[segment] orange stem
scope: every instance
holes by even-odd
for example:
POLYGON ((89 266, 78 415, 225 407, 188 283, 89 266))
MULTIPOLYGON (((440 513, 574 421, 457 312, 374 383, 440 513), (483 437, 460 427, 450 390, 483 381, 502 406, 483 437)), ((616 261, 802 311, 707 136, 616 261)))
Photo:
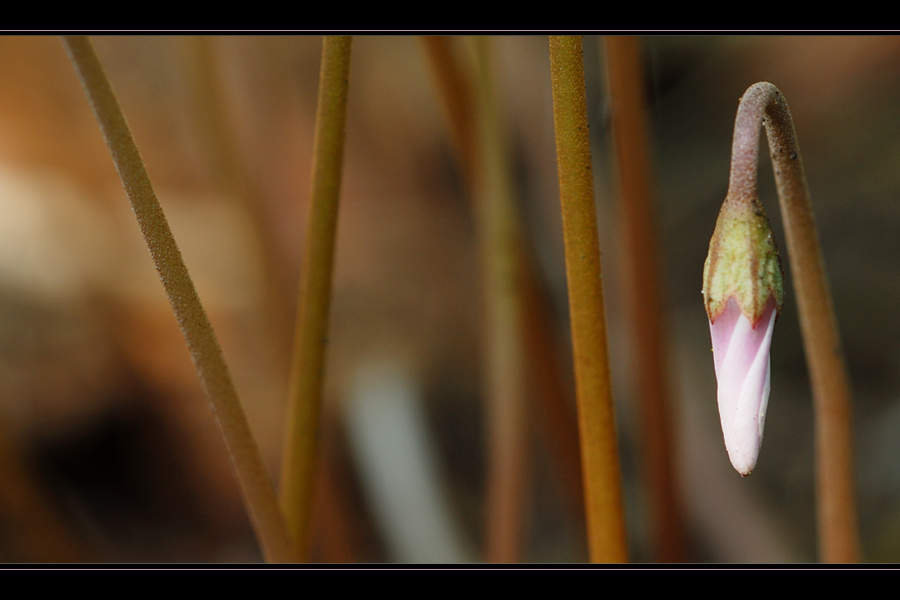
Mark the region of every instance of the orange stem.
POLYGON ((570 36, 550 36, 551 78, 566 262, 566 267, 582 454, 589 550, 592 562, 623 562, 627 560, 627 540, 614 412, 610 383, 602 277, 595 209, 581 38, 570 36))

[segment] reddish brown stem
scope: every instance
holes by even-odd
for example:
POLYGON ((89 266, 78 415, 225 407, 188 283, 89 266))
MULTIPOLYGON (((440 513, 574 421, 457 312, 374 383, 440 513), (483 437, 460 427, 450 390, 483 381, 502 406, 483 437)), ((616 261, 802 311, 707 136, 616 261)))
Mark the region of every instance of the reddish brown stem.
POLYGON ((466 75, 454 51, 453 38, 445 36, 422 36, 422 41, 431 65, 434 81, 440 92, 440 97, 443 101, 450 124, 450 130, 466 183, 471 186, 474 157, 475 142, 474 137, 474 122, 472 94, 466 75))
MULTIPOLYGON (((523 324, 522 329, 525 334, 527 382, 537 419, 531 420, 537 427, 554 459, 555 473, 579 516, 583 520, 583 491, 576 419, 568 400, 573 394, 561 368, 553 324, 552 308, 539 275, 535 256, 528 244, 523 242, 518 249, 518 275, 522 278, 523 324)), ((429 59, 437 88, 445 105, 464 180, 474 202, 473 175, 475 168, 474 113, 472 87, 467 78, 467 72, 453 46, 454 38, 442 36, 425 36, 422 41, 429 59)))
POLYGON ((525 366, 521 264, 520 257, 521 240, 510 169, 492 65, 489 38, 479 36, 475 41, 479 75, 476 86, 475 111, 477 116, 475 182, 477 203, 475 209, 482 258, 485 307, 485 328, 484 345, 486 372, 485 382, 489 435, 487 502, 486 557, 489 562, 518 562, 521 557, 526 487, 527 441, 525 366))
POLYGON ((670 396, 666 373, 665 357, 666 339, 657 236, 655 228, 651 168, 645 107, 643 72, 639 37, 610 36, 606 39, 613 132, 621 186, 625 254, 629 276, 627 288, 634 345, 634 377, 640 401, 643 464, 656 547, 656 561, 681 562, 685 560, 684 522, 676 491, 670 412, 670 396))

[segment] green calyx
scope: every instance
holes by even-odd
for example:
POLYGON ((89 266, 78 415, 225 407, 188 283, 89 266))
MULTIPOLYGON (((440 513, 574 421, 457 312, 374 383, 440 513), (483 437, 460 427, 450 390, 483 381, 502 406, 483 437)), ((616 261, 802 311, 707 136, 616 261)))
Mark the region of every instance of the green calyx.
POLYGON ((784 292, 782 267, 770 224, 761 204, 755 196, 748 200, 738 201, 729 195, 722 206, 710 244, 709 251, 704 267, 703 288, 704 302, 711 323, 724 311, 729 298, 735 298, 743 314, 755 326, 762 316, 768 302, 774 298, 777 313, 782 308, 784 292))

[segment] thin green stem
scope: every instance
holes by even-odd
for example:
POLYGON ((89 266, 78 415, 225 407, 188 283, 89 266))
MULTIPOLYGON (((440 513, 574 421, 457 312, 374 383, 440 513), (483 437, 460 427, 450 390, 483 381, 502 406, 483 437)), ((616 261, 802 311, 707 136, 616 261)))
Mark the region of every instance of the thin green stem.
POLYGON ((287 562, 295 560, 298 556, 295 545, 291 542, 268 474, 242 407, 214 332, 205 313, 154 191, 142 159, 110 83, 89 39, 81 36, 64 37, 64 43, 88 97, 181 330, 196 370, 229 451, 246 506, 264 555, 268 561, 287 562))
POLYGON ((348 84, 352 39, 347 36, 324 36, 313 153, 311 192, 301 277, 285 444, 282 466, 280 498, 291 534, 306 558, 310 555, 311 519, 319 421, 325 364, 325 355, 342 167, 348 84))
POLYGON ((593 178, 588 127, 581 37, 550 36, 550 53, 552 89, 570 312, 585 491, 586 512, 590 557, 593 562, 623 562, 627 560, 627 541, 613 402, 611 392, 601 266, 594 200, 593 178))
POLYGON ((606 41, 612 123, 621 188, 624 252, 628 274, 627 290, 634 349, 633 379, 640 401, 642 459, 657 561, 682 563, 685 559, 684 521, 676 491, 671 423, 670 396, 665 363, 666 336, 659 261, 659 244, 655 226, 649 141, 640 39, 632 36, 607 36, 606 41))
POLYGON ((799 148, 789 108, 781 92, 771 83, 757 83, 749 88, 741 99, 736 118, 728 199, 733 202, 752 202, 756 199, 758 151, 761 124, 765 124, 784 225, 806 356, 813 391, 815 414, 818 517, 820 559, 825 562, 857 562, 859 557, 852 434, 851 393, 809 192, 799 148))

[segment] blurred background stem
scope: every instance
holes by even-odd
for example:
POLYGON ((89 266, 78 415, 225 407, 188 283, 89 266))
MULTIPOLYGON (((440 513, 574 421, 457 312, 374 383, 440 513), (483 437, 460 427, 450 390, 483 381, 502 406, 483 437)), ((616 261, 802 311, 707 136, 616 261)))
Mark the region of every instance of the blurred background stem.
POLYGON ((0 527, 4 533, 0 549, 0 562, 91 562, 97 560, 93 549, 85 545, 65 517, 52 502, 53 498, 35 476, 14 440, 10 439, 10 433, 4 422, 0 421, 0 527))
POLYGON ((348 36, 325 36, 323 43, 313 154, 311 191, 305 243, 302 265, 284 452, 282 459, 281 490, 280 499, 292 535, 307 560, 309 556, 312 506, 320 409, 325 366, 326 339, 330 306, 335 242, 343 158, 345 123, 352 38, 348 36))
POLYGON ((584 479, 589 549, 591 562, 623 562, 627 560, 627 538, 614 412, 610 383, 603 288, 594 198, 590 145, 587 117, 582 46, 581 38, 576 36, 551 36, 549 41, 553 101, 570 313, 584 479))
POLYGON ((430 64, 433 82, 438 89, 440 98, 443 102, 449 123, 449 130, 458 158, 464 181, 471 192, 475 156, 474 123, 472 87, 465 70, 454 50, 458 38, 446 36, 422 36, 421 40, 430 64))
POLYGON ((209 162, 211 171, 226 200, 235 202, 243 206, 248 216, 256 239, 262 252, 261 271, 264 286, 263 315, 267 337, 276 347, 271 355, 280 367, 286 363, 290 342, 290 313, 287 300, 291 295, 286 285, 289 269, 282 252, 278 249, 261 187, 248 166, 246 158, 242 153, 234 121, 229 112, 228 94, 222 79, 216 53, 216 37, 200 35, 181 38, 184 58, 185 81, 191 98, 192 120, 199 132, 204 156, 209 162))
MULTIPOLYGON (((521 231, 523 242, 516 253, 519 264, 517 275, 521 283, 523 328, 527 365, 524 375, 528 387, 527 408, 537 417, 528 419, 528 430, 536 429, 553 464, 553 474, 562 488, 571 510, 583 522, 583 495, 580 454, 574 405, 574 395, 561 365, 560 350, 554 324, 553 306, 532 245, 524 242, 525 231, 521 231)), ((469 198, 475 204, 472 173, 475 169, 474 100, 470 79, 471 68, 467 69, 460 57, 459 38, 445 36, 423 36, 422 43, 431 67, 430 71, 446 110, 452 139, 458 155, 462 174, 469 198)))
POLYGON ((653 198, 654 177, 652 172, 640 38, 631 36, 606 36, 606 42, 612 122, 621 192, 624 252, 627 272, 627 305, 633 342, 633 368, 634 388, 638 395, 638 408, 641 420, 641 456, 655 548, 655 560, 661 562, 683 562, 685 558, 684 520, 676 490, 675 448, 672 441, 671 402, 665 359, 667 344, 658 239, 653 198))
POLYGON ((520 561, 523 541, 527 453, 526 371, 521 278, 520 270, 521 234, 510 171, 511 167, 493 68, 494 57, 490 37, 474 37, 477 61, 477 83, 475 87, 476 141, 475 183, 476 193, 475 213, 482 264, 485 314, 484 339, 488 440, 486 519, 486 557, 489 562, 515 562, 520 561))

